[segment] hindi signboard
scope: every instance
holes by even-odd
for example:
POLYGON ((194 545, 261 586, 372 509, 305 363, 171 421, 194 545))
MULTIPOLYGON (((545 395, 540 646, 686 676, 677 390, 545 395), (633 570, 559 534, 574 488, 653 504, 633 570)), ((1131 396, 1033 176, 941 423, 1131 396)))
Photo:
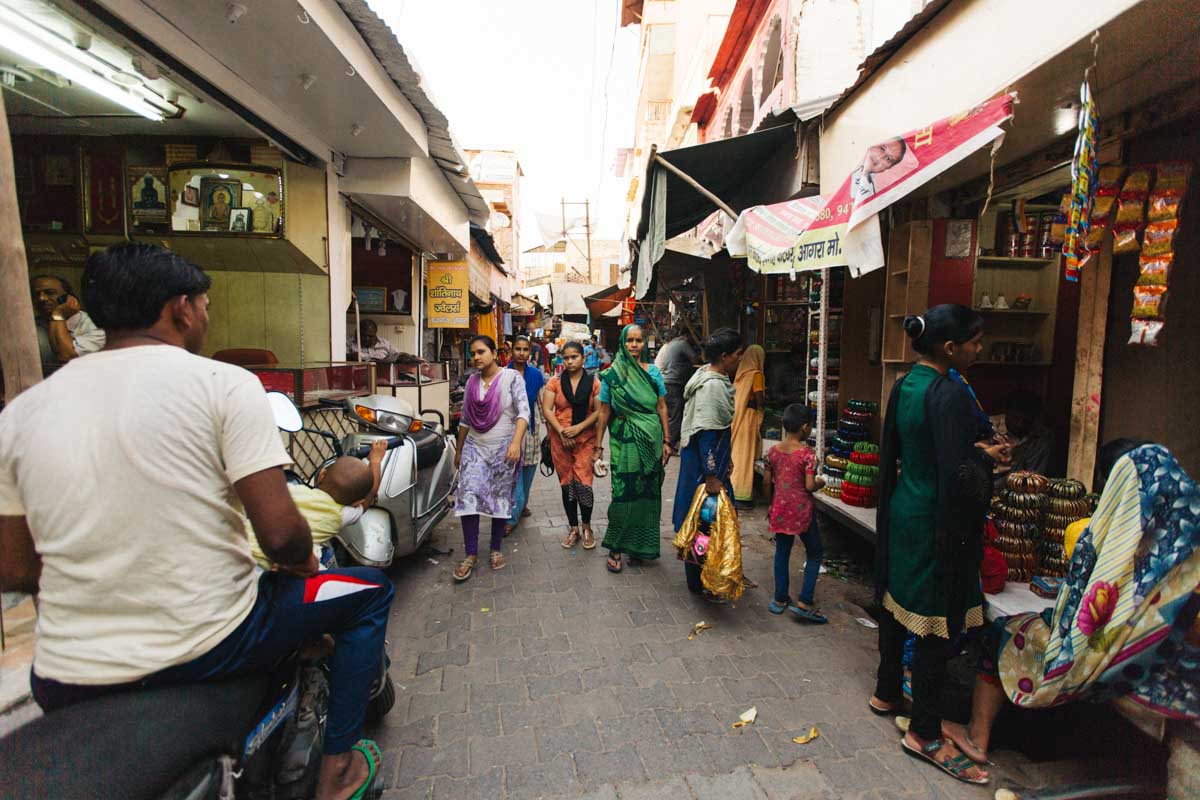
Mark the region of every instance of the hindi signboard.
POLYGON ((430 262, 428 270, 428 279, 426 291, 426 306, 427 324, 429 328, 467 328, 469 324, 469 274, 467 261, 454 261, 452 262, 430 262))

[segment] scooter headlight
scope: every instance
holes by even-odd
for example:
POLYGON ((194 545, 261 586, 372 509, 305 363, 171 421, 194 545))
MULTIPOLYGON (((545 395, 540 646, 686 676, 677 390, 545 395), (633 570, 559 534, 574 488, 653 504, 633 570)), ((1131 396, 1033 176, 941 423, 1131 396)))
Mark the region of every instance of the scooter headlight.
POLYGON ((401 434, 409 432, 412 422, 411 418, 403 415, 359 405, 355 405, 355 414, 365 422, 385 431, 396 434, 401 434))

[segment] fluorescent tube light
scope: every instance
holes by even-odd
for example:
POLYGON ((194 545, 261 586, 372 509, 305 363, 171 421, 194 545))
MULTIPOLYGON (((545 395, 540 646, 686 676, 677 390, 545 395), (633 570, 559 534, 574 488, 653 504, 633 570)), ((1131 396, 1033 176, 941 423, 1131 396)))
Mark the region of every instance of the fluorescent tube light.
POLYGON ((4 46, 44 68, 48 69, 152 121, 161 122, 164 115, 149 103, 83 65, 78 61, 54 50, 29 32, 13 26, 10 21, 0 17, 0 32, 3 36, 4 46))

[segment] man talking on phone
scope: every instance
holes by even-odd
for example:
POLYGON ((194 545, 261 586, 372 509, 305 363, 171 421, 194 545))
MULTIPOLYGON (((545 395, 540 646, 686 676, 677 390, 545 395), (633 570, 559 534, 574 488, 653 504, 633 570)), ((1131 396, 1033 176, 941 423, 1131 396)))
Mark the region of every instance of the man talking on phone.
POLYGON ((50 275, 43 275, 34 278, 31 283, 32 294, 43 375, 47 377, 67 362, 80 356, 101 350, 106 343, 106 335, 83 310, 69 283, 61 277, 50 275))

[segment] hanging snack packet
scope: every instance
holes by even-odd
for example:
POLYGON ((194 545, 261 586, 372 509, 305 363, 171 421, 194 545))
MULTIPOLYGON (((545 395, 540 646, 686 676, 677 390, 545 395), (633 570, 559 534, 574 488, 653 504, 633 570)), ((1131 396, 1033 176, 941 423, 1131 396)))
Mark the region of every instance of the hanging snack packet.
POLYGON ((1184 161, 1161 162, 1155 166, 1157 177, 1155 184, 1155 191, 1177 191, 1182 193, 1186 191, 1191 169, 1191 163, 1184 161))
POLYGON ((1099 168, 1098 175, 1097 194, 1105 193, 1116 194, 1119 190, 1121 186, 1121 182, 1125 175, 1126 169, 1125 165, 1107 165, 1099 168))
POLYGON ((1131 335, 1128 345, 1157 346, 1157 339, 1164 326, 1164 321, 1158 320, 1131 319, 1131 335))
POLYGON ((1178 226, 1178 219, 1171 219, 1149 224, 1145 231, 1142 250, 1143 257, 1152 257, 1165 255, 1173 252, 1172 242, 1178 226))
POLYGON ((1117 254, 1122 253, 1138 252, 1140 248, 1137 236, 1138 226, 1127 224, 1116 224, 1113 229, 1114 238, 1113 253, 1117 254))
POLYGON ((1147 219, 1151 222, 1155 222, 1178 218, 1182 195, 1178 190, 1156 190, 1150 194, 1147 212, 1147 219))
POLYGON ((1129 192, 1140 192, 1144 194, 1150 190, 1153 166, 1151 165, 1139 165, 1130 172, 1122 187, 1122 194, 1129 192))
POLYGON ((1101 248, 1107 228, 1105 225, 1096 226, 1094 222, 1090 228, 1086 240, 1086 245, 1088 250, 1094 252, 1098 252, 1101 248))
POLYGON ((1136 286, 1167 286, 1169 274, 1173 261, 1173 253, 1160 256, 1154 257, 1142 256, 1140 260, 1140 274, 1136 286))
POLYGON ((1165 302, 1166 286, 1135 286, 1133 308, 1130 316, 1139 319, 1161 319, 1165 302))
POLYGON ((1115 192, 1110 194, 1097 194, 1093 204, 1091 222, 1092 226, 1107 226, 1110 221, 1110 216, 1116 203, 1117 195, 1115 192))
POLYGON ((1133 225, 1140 228, 1145 217, 1146 191, 1129 191, 1121 191, 1114 225, 1133 225))

